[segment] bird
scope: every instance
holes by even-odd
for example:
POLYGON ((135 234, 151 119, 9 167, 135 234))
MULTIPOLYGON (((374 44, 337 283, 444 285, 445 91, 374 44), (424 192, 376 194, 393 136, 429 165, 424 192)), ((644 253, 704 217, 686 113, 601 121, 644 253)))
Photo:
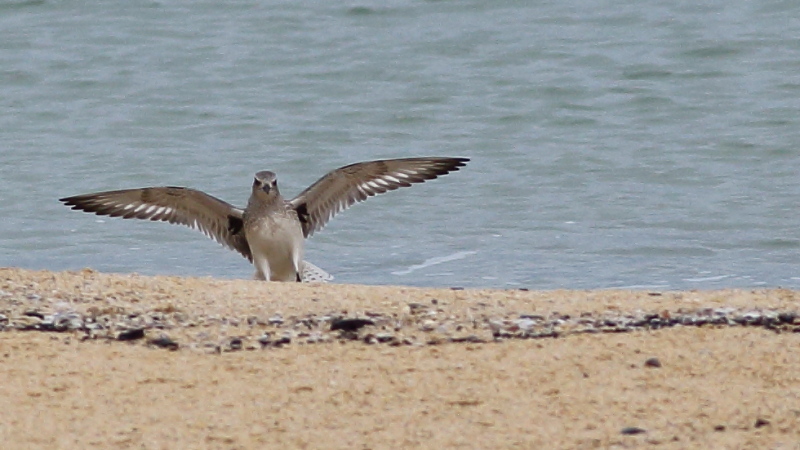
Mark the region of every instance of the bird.
POLYGON ((62 198, 58 200, 73 209, 104 216, 160 221, 187 226, 200 231, 213 240, 239 253, 254 265, 256 280, 287 282, 326 281, 333 278, 324 271, 303 259, 305 240, 320 230, 338 213, 372 196, 434 179, 464 167, 470 158, 456 157, 416 157, 410 158, 376 160, 350 164, 331 171, 289 201, 280 194, 276 173, 266 170, 255 173, 250 197, 244 209, 238 208, 218 198, 193 188, 172 186, 138 188, 91 193, 62 198))

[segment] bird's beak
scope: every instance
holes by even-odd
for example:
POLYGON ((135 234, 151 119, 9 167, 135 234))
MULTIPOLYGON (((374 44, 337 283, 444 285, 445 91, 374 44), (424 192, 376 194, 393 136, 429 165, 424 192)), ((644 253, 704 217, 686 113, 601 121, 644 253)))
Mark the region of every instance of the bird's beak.
POLYGON ((261 188, 265 193, 269 194, 271 190, 271 186, 268 184, 264 184, 261 188))

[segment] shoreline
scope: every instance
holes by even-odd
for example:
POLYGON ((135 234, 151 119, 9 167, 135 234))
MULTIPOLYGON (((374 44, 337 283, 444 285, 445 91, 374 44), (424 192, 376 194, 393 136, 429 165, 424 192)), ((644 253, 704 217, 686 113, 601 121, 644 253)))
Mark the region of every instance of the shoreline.
POLYGON ((464 290, 324 284, 266 283, 256 281, 104 274, 93 271, 55 272, 0 268, 0 371, 5 381, 0 405, 14 420, 0 428, 0 438, 14 449, 56 445, 63 448, 194 447, 229 448, 300 447, 519 447, 560 448, 621 446, 706 447, 724 448, 793 446, 800 441, 800 345, 799 291, 780 289, 697 291, 580 291, 464 290))

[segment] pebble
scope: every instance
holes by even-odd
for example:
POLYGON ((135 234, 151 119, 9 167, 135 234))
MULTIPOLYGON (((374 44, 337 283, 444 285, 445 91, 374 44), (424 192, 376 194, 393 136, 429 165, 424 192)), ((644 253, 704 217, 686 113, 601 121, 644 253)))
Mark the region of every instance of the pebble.
POLYGON ((340 319, 336 319, 331 322, 331 331, 341 330, 344 331, 355 331, 365 326, 370 325, 374 325, 374 321, 369 319, 351 318, 342 318, 340 319))
POLYGON ((534 314, 520 314, 519 317, 521 319, 527 319, 532 320, 537 322, 541 322, 545 320, 545 316, 534 314))
POLYGON ((626 435, 636 435, 646 433, 646 430, 638 427, 626 427, 621 429, 621 434, 626 435))
POLYGON ((530 319, 523 319, 516 321, 516 323, 519 329, 525 331, 529 331, 535 327, 536 323, 534 320, 530 319))
POLYGON ((754 427, 756 428, 760 428, 766 426, 770 424, 770 421, 762 418, 758 418, 755 422, 754 427))
POLYGON ((269 334, 265 334, 261 336, 256 340, 261 344, 262 348, 271 344, 272 340, 269 334))
POLYGON ((389 333, 380 333, 375 335, 377 342, 382 343, 387 343, 392 341, 396 338, 393 334, 389 333))
POLYGON ((319 331, 315 331, 311 333, 310 333, 306 340, 306 343, 313 344, 318 343, 327 342, 330 340, 328 336, 324 334, 323 334, 319 331))
POLYGON ((148 340, 148 344, 156 347, 163 348, 173 351, 179 350, 179 344, 166 335, 163 335, 153 339, 148 340))
POLYGON ((778 318, 780 322, 790 324, 794 322, 797 318, 797 313, 791 312, 783 312, 778 314, 778 318))
POLYGON ((60 332, 76 330, 84 328, 84 321, 81 315, 76 312, 60 312, 48 317, 52 322, 53 330, 60 332))
POLYGON ((424 305, 420 303, 413 302, 408 304, 408 306, 411 312, 414 312, 426 309, 426 305, 424 305))
POLYGON ((451 342, 460 343, 485 343, 489 341, 480 338, 476 335, 472 334, 467 336, 461 337, 455 337, 450 339, 451 342))
POLYGON ((419 329, 424 332, 431 332, 437 328, 438 323, 434 320, 428 319, 429 320, 425 320, 420 326, 419 329))
POLYGON ((28 310, 23 313, 24 316, 33 317, 41 319, 42 319, 46 318, 44 314, 37 310, 28 310))
POLYGON ((118 334, 116 339, 119 341, 129 341, 141 339, 145 337, 145 331, 142 327, 129 330, 123 331, 118 334))
POLYGON ((287 336, 284 336, 280 338, 271 343, 273 347, 280 347, 291 343, 291 338, 287 336))
POLYGON ((15 318, 11 320, 13 328, 20 330, 37 330, 40 326, 44 319, 38 317, 23 315, 15 318))
POLYGON ((660 368, 663 366, 658 358, 653 357, 647 359, 644 364, 645 367, 656 368, 660 368))
POLYGON ((243 343, 242 339, 237 337, 238 338, 233 338, 229 341, 228 346, 231 351, 237 351, 242 349, 243 347, 243 343))

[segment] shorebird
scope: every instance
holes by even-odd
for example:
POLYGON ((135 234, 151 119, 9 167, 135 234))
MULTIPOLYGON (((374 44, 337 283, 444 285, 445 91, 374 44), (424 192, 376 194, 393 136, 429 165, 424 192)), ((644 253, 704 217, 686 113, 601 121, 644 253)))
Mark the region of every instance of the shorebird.
POLYGON ((256 173, 247 207, 241 209, 201 191, 185 187, 152 187, 101 192, 74 196, 58 199, 72 209, 113 217, 132 218, 181 224, 198 230, 219 243, 238 252, 255 266, 255 279, 274 281, 326 281, 332 277, 317 267, 303 260, 305 239, 322 229, 333 216, 356 203, 378 194, 430 180, 459 169, 468 162, 468 158, 425 157, 369 161, 348 165, 331 171, 291 200, 284 199, 279 192, 276 174, 267 170, 256 173))

